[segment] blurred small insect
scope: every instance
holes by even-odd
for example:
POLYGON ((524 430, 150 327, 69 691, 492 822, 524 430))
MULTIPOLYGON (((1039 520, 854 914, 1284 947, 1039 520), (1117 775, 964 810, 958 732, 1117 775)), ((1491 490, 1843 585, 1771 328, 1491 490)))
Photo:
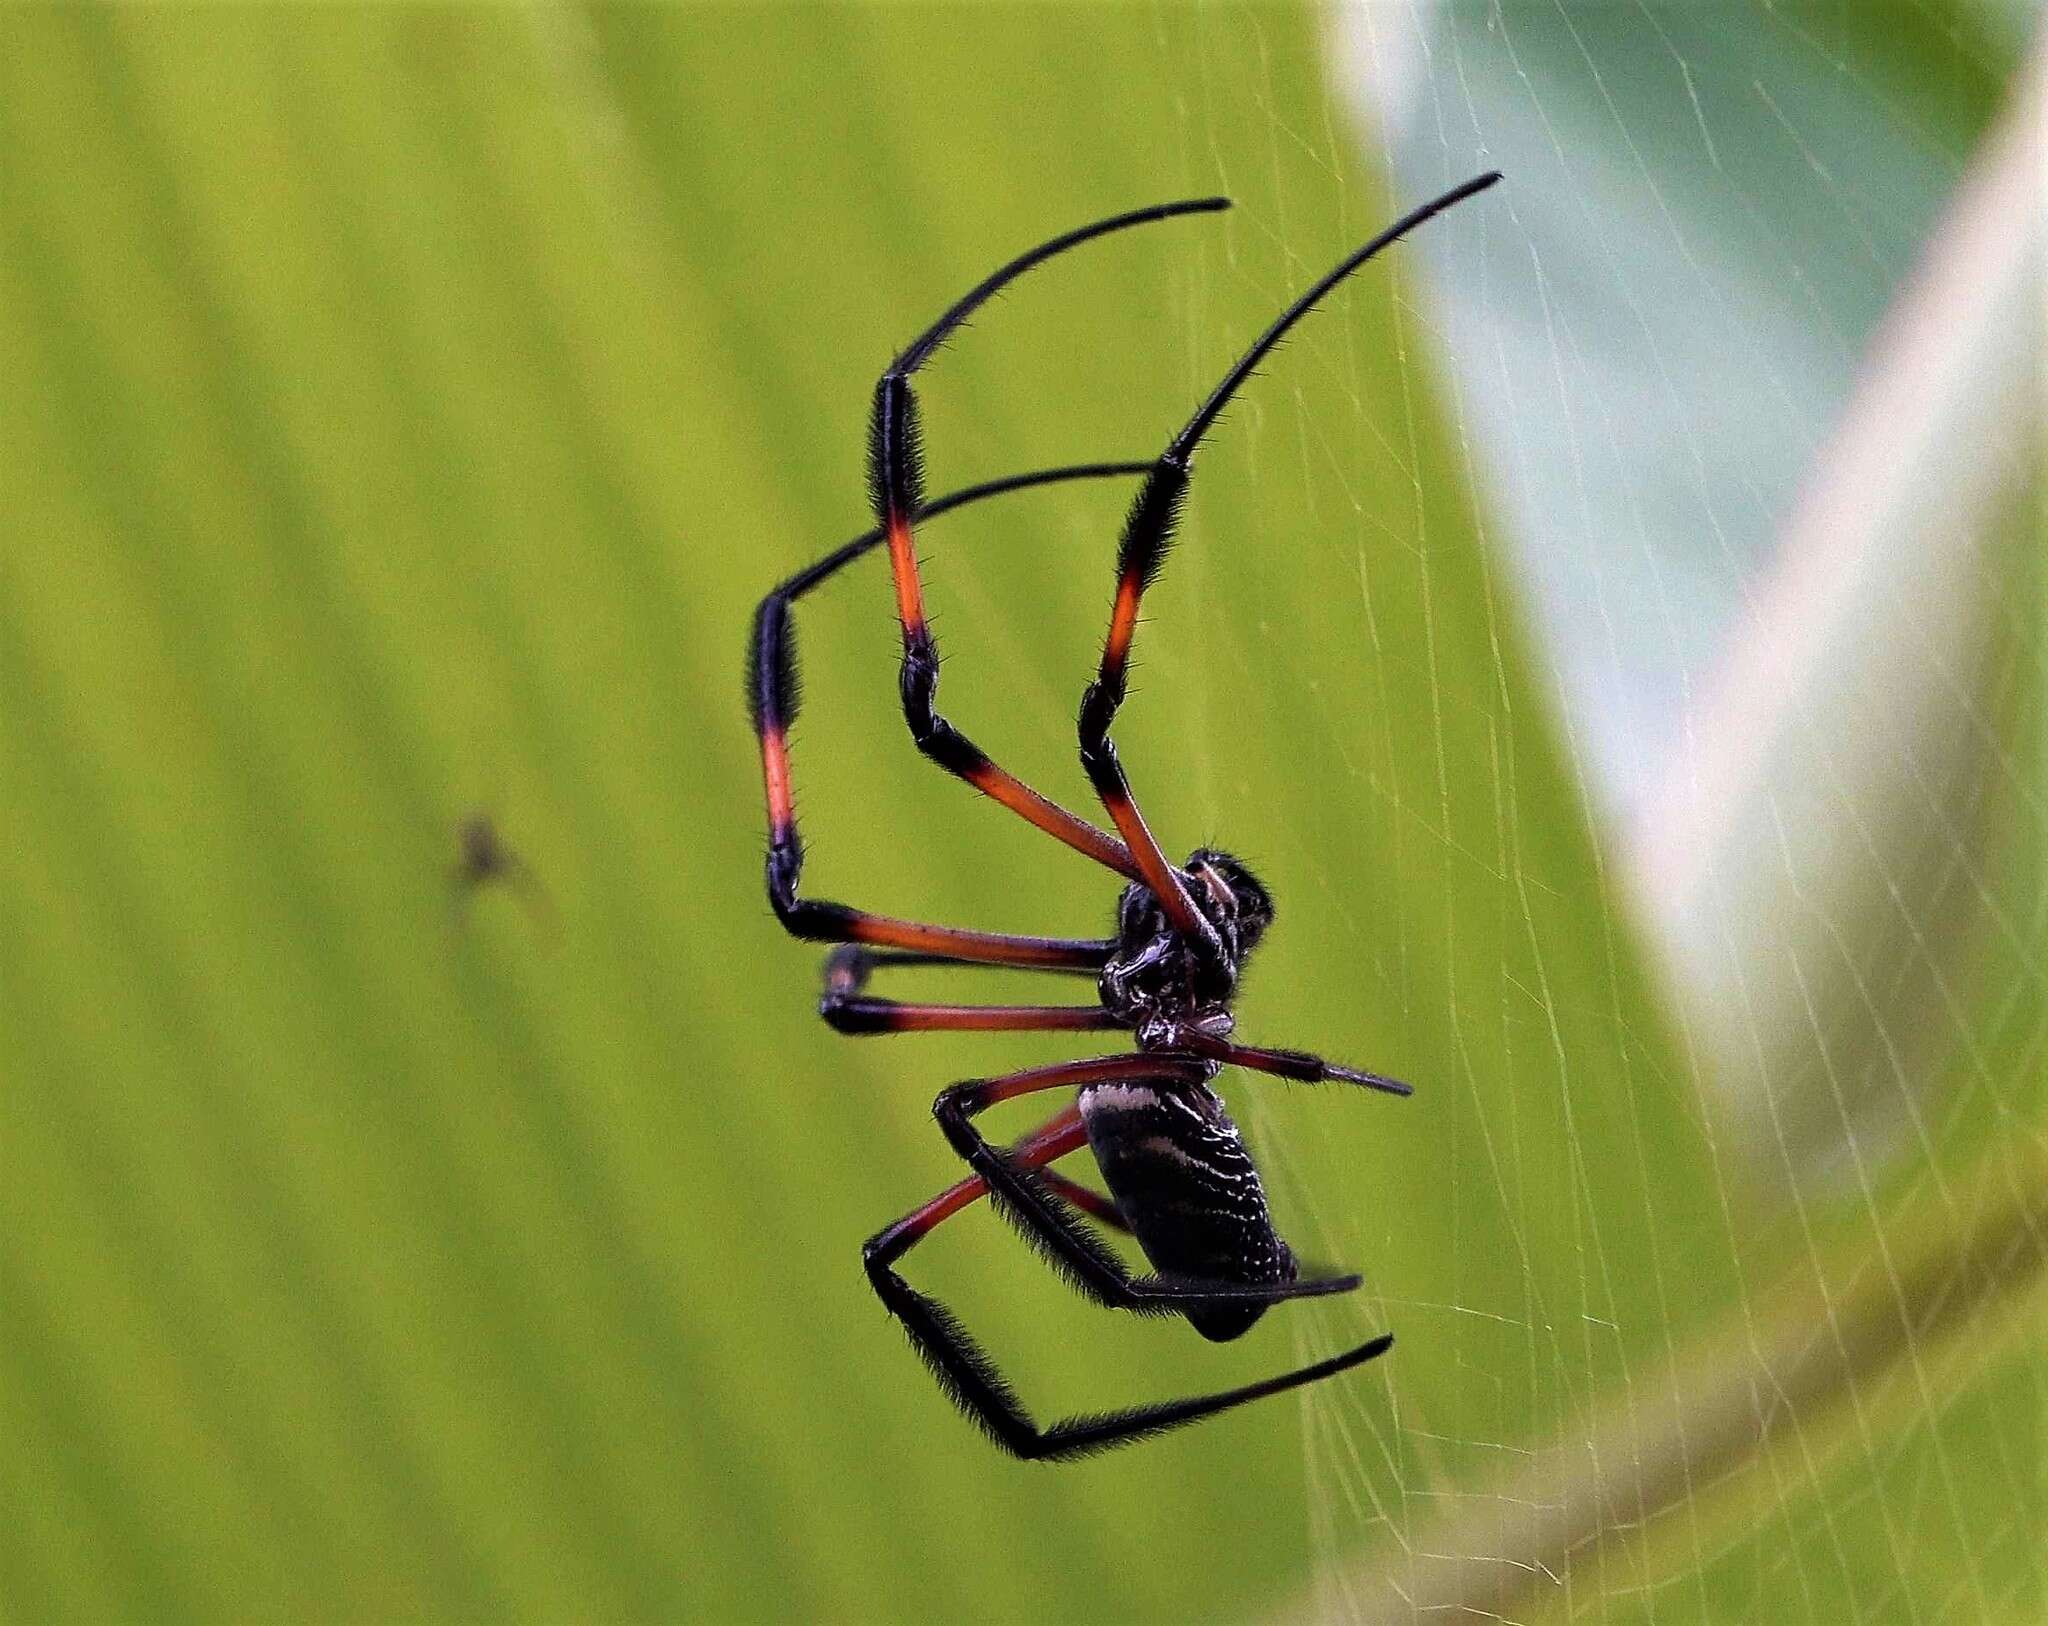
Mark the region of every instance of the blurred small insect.
POLYGON ((494 819, 486 812, 478 809, 466 815, 456 826, 458 856, 450 871, 450 913, 457 926, 465 920, 473 896, 488 885, 502 885, 520 899, 539 926, 552 930, 555 917, 551 897, 532 868, 505 840, 494 819))
POLYGON ((1272 896, 1239 859, 1210 847, 1170 864, 1139 811, 1108 730, 1125 696, 1128 662, 1143 594, 1160 572, 1188 489, 1194 451, 1229 400, 1294 325, 1337 284, 1414 227, 1500 179, 1490 172, 1414 210, 1349 256, 1290 305, 1228 373, 1155 461, 1069 466, 1007 477, 924 502, 918 418, 909 379, 978 307, 1023 272, 1080 243, 1139 224, 1228 207, 1222 197, 1161 205, 1113 217, 1051 239, 990 275, 901 353, 880 379, 873 398, 868 465, 876 526, 773 589, 757 607, 748 657, 748 698, 762 757, 769 827, 765 885, 778 921, 798 939, 841 944, 827 957, 820 1015, 842 1034, 865 1035, 926 1031, 1119 1030, 1133 1034, 1136 1050, 955 1083, 936 1098, 934 1115, 971 1174, 877 1233, 864 1246, 866 1274, 951 1399, 999 1445, 1022 1459, 1068 1459, 1138 1439, 1356 1367, 1390 1348, 1391 1334, 1268 1380, 1213 1394, 1037 1425, 995 1365, 943 1305, 909 1286, 894 1265, 937 1226, 986 1194, 1072 1288, 1101 1307, 1179 1316, 1212 1341, 1239 1337, 1275 1302, 1354 1290, 1361 1277, 1304 1269, 1274 1227, 1257 1170, 1212 1083, 1226 1065, 1305 1082, 1338 1081, 1405 1096, 1410 1086, 1301 1052, 1236 1044, 1230 1006, 1245 962, 1275 917, 1272 896), (925 756, 1039 829, 1126 878, 1112 937, 1098 940, 1016 936, 901 920, 797 895, 803 856, 794 810, 787 736, 800 704, 791 605, 846 565, 886 543, 902 636, 900 700, 914 743, 925 756), (1144 478, 1122 531, 1113 608, 1098 672, 1082 698, 1077 727, 1081 762, 1117 833, 1084 821, 1002 769, 935 709, 939 656, 925 614, 912 524, 988 498, 1042 484, 1123 475, 1144 478), (916 965, 1024 969, 1094 979, 1093 1005, 959 1005, 895 1002, 866 994, 872 974, 916 965), (1043 1091, 1075 1091, 1071 1103, 1007 1149, 990 1144, 973 1121, 987 1107, 1043 1091), (1082 1216, 1132 1235, 1154 1274, 1134 1275, 1082 1216), (1085 1146, 1094 1154, 1107 1194, 1057 1173, 1051 1165, 1085 1146))

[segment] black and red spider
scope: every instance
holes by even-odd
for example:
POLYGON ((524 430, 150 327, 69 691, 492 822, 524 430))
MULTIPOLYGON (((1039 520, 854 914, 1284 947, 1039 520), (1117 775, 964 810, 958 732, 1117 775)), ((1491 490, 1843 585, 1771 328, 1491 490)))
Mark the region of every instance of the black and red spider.
POLYGON ((876 385, 868 450, 875 527, 779 585, 758 606, 749 653, 748 695, 762 754, 769 824, 766 885, 775 916, 796 938, 842 945, 827 958, 821 1014, 838 1032, 863 1035, 916 1031, 1119 1030, 1133 1033, 1136 1050, 956 1083, 937 1096, 934 1116, 972 1174, 872 1237, 863 1248, 867 1276, 949 1395, 998 1444, 1021 1458, 1058 1460, 1112 1447, 1346 1370, 1386 1351, 1391 1334, 1294 1372, 1224 1392, 1036 1426, 1005 1379, 944 1306, 908 1286, 894 1265, 940 1223, 987 1194, 1074 1289, 1103 1307, 1180 1316, 1213 1341, 1239 1337, 1276 1301, 1353 1290, 1358 1275, 1304 1275, 1271 1221, 1258 1174, 1212 1082, 1229 1065, 1305 1082, 1342 1081, 1405 1096, 1409 1086, 1305 1053, 1236 1044, 1229 1006, 1245 961, 1273 919, 1272 897, 1243 864, 1223 851, 1197 849, 1180 868, 1167 861, 1139 811, 1108 730, 1125 694, 1127 665, 1142 596, 1162 568, 1201 438, 1255 367, 1324 295, 1389 243, 1500 178, 1489 172, 1416 209, 1350 255, 1293 303, 1236 364, 1154 462, 1077 465, 1002 478, 925 503, 912 375, 974 310, 1018 275, 1068 248, 1130 226, 1229 206, 1221 197, 1161 205, 1113 217, 1054 238, 991 274, 897 357, 876 385), (1086 940, 1008 935, 912 922, 797 895, 803 856, 793 806, 786 734, 799 706, 791 604, 865 552, 887 543, 902 634, 901 707, 921 753, 1027 821, 1126 878, 1113 938, 1086 940), (1098 674, 1081 699, 1079 756, 1117 834, 1078 818, 1001 768, 935 709, 939 656, 924 611, 912 522, 1032 485, 1119 475, 1144 477, 1121 534, 1116 595, 1098 674), (1094 979, 1095 1004, 961 1007, 870 998, 865 986, 875 970, 925 965, 1025 968, 1094 979), (990 1144, 972 1121, 989 1106, 1041 1091, 1075 1091, 1073 1101, 1007 1149, 990 1144), (1135 1276, 1086 1224, 1083 1214, 1132 1235, 1156 1273, 1135 1276), (1095 1155, 1108 1195, 1059 1175, 1051 1165, 1086 1145, 1095 1155))

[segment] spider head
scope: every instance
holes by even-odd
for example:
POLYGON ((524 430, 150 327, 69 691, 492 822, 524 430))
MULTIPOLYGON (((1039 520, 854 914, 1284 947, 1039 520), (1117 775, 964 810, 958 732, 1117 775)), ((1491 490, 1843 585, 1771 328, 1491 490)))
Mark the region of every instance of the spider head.
POLYGON ((1249 955, 1275 917, 1271 895, 1242 862, 1230 854, 1214 849, 1199 849, 1192 853, 1183 872, 1189 882, 1189 891, 1197 907, 1210 919, 1223 939, 1228 958, 1241 969, 1243 959, 1249 955))
POLYGON ((1117 948, 1098 979, 1101 996, 1107 1008, 1143 1027, 1149 1020, 1206 1021, 1221 1034, 1230 1031, 1227 1010, 1246 958, 1272 921, 1274 908, 1270 895, 1238 858, 1212 848, 1194 851, 1181 873, 1191 901, 1215 929, 1224 950, 1220 967, 1204 966, 1192 943, 1171 923, 1156 894, 1139 882, 1126 888, 1119 905, 1117 948))

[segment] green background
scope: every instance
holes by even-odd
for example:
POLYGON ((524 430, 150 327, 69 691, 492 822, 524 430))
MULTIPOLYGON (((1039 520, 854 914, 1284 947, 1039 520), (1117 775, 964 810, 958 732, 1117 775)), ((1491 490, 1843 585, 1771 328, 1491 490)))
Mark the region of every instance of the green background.
MULTIPOLYGON (((1807 1284, 1851 1288, 1892 1211, 1750 1212, 1621 912, 1569 740, 1554 726, 1399 252, 1332 301, 1219 428, 1141 640, 1123 758, 1170 850, 1218 840, 1255 862, 1281 908, 1240 1007, 1244 1032, 1416 1080, 1411 1103, 1239 1079, 1230 1089, 1300 1251, 1365 1269, 1364 1294, 1276 1314, 1236 1347, 1086 1310, 978 1209, 914 1257, 1048 1417, 1246 1380, 1394 1327, 1402 1343, 1332 1400, 1277 1401, 1082 1467, 1028 1470, 998 1456, 946 1407, 863 1282, 860 1239, 956 1175, 926 1108, 945 1081, 1075 1052, 1057 1039, 836 1039, 811 1016, 817 954, 782 937, 762 901, 759 773, 739 683, 747 614, 768 583, 864 526, 863 411, 876 368, 954 295, 1037 236, 1146 200, 1227 190, 1238 211, 1121 236, 1020 284, 939 357, 922 389, 932 490, 1055 461, 1148 455, 1284 299, 1404 205, 1350 157, 1312 18, 1292 11, 667 12, 10 12, 0 64, 0 869, 0 1610, 15 1618, 1242 1618, 1280 1608, 1357 1538, 1395 1550, 1516 1442, 1577 1434, 1634 1381, 1805 1261, 1807 1284), (546 890, 450 902, 457 822, 485 810, 546 890), (1329 1534, 1313 1506, 1335 1418, 1366 1499, 1329 1534)), ((1103 931, 1117 883, 919 762, 895 715, 891 597, 873 559, 799 613, 809 697, 794 748, 813 892, 892 912, 1013 930, 1103 931)), ((1071 712, 1101 634, 1121 488, 1025 495, 933 524, 922 537, 952 716, 1009 767, 1079 807, 1071 712)), ((1994 1602, 2024 1597, 2033 1564, 2024 1462, 1970 1473, 1931 1510, 1814 1436, 1762 1543, 1698 1513, 1692 1559, 1648 1556, 1552 1600, 1568 1611, 1698 1571, 1661 1617, 1737 1618, 1794 1553, 1812 1619, 1897 1606, 1858 1581, 1902 1519, 1923 1556, 1957 1546, 1994 1602)), ((1896 1473, 1968 1455, 2040 1394, 2032 1368, 1993 1358, 1966 1400, 1898 1399, 1896 1473)), ((1933 1149, 1967 1194, 1986 1145, 2017 1144, 2018 1096, 1960 1112, 1933 1149)), ((2029 1055, 2039 1008, 1998 988, 1973 1066, 2029 1055)), ((1953 1596, 1958 1568, 1928 1559, 1927 1598, 1953 1596)), ((1429 227, 1454 238, 1498 192, 1429 227)))

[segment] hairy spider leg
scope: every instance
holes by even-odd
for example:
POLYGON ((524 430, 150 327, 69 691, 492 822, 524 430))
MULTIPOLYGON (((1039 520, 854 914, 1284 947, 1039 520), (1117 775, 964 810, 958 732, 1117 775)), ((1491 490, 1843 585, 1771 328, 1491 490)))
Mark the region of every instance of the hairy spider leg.
POLYGON ((1212 927, 1195 912, 1177 875, 1164 860, 1136 808, 1108 730, 1126 695, 1129 656, 1143 596, 1161 571, 1187 495, 1195 450, 1216 418, 1259 363, 1326 294, 1382 250, 1441 211, 1495 183, 1501 177, 1496 171, 1470 180, 1410 212, 1353 253, 1291 304, 1232 368, 1158 458, 1135 497, 1124 526, 1118 553, 1118 582, 1097 677, 1084 693, 1077 722, 1081 759, 1098 794, 1174 924, 1212 958, 1220 957, 1222 947, 1212 927))
MULTIPOLYGON (((863 1250, 868 1275, 884 1305, 900 1321, 950 1399, 997 1444, 1023 1460, 1069 1460, 1146 1437, 1337 1374, 1383 1354, 1394 1341, 1386 1334, 1339 1355, 1257 1383, 1207 1395, 1070 1418, 1040 1429, 992 1361, 944 1305, 912 1288, 891 1266, 939 1224, 984 1194, 1011 1195, 1001 1187, 1024 1181, 1039 1189, 1029 1201, 1047 1201, 1045 1187, 1077 1194, 1094 1213, 1122 1229, 1122 1220, 1106 1198, 1044 1169, 1044 1165, 1088 1143, 1078 1110, 1070 1107, 997 1159, 1010 1179, 993 1183, 982 1169, 872 1237, 863 1250)), ((1134 1055, 1039 1069, 949 1090, 941 1101, 963 1089, 982 1092, 971 1111, 1038 1089, 1116 1078, 1175 1076, 1149 1057, 1134 1055)), ((1258 1297, 1297 1296, 1258 1289, 1258 1297)), ((994 1156, 969 1125, 968 1134, 994 1156)), ((1089 1245, 1107 1258, 1106 1250, 1090 1238, 1089 1245)), ((1080 1229, 1069 1217, 1066 1228, 1080 1229)))
MULTIPOLYGON (((1002 1031, 1115 1030, 1127 1025, 1103 1006, 959 1005, 902 1002, 868 997, 835 985, 828 962, 828 985, 818 1009, 825 1022, 843 1035, 861 1036, 920 1031, 1002 1031)), ((1305 1083, 1344 1082, 1403 1097, 1414 1094, 1414 1086, 1389 1076, 1343 1066, 1307 1051, 1239 1045, 1198 1035, 1184 1035, 1179 1045, 1209 1061, 1305 1083)))
POLYGON ((1219 1063, 1306 1083, 1345 1082, 1404 1097, 1414 1094, 1413 1086, 1400 1080, 1335 1064, 1313 1053, 1286 1049, 1251 1047, 1191 1034, 1179 1040, 1181 1047, 1219 1063))
MULTIPOLYGON (((1051 1170, 1049 1164, 1087 1145, 1086 1132, 1078 1107, 1070 1103, 1037 1129, 1010 1145, 1007 1155, 1020 1166, 1036 1170, 1049 1184, 1081 1194, 1085 1205, 1098 1218, 1120 1230, 1129 1230, 1113 1200, 1051 1170)), ((970 1174, 889 1226, 869 1241, 868 1247, 893 1259, 907 1251, 939 1224, 987 1194, 988 1186, 980 1176, 970 1174)))
POLYGON ((827 995, 820 1000, 820 1016, 837 1032, 854 1037, 924 1031, 1096 1031, 1117 1029, 1123 1025, 1114 1014, 1100 1006, 968 1005, 900 1002, 886 999, 827 995))
POLYGON ((913 740, 922 755, 1045 832, 1130 880, 1142 879, 1150 865, 1122 841, 1053 802, 999 766, 935 709, 940 656, 925 614, 913 529, 923 495, 923 467, 917 403, 909 379, 972 313, 1014 279, 1057 254, 1098 237, 1141 224, 1229 207, 1226 199, 1206 198, 1149 207, 1108 218, 1053 238, 1004 265, 969 292, 897 356, 875 385, 869 446, 869 472, 874 515, 886 536, 895 583, 903 649, 900 683, 902 709, 913 740))
MULTIPOLYGON (((1010 1149, 1011 1156, 1038 1170, 1038 1178, 1076 1208, 1121 1231, 1131 1231, 1113 1197, 1069 1178, 1051 1165, 1050 1157, 1064 1157, 1076 1146, 1073 1142, 1039 1160, 1025 1154, 1056 1128, 1072 1128, 1081 1122, 1077 1108, 1070 1107, 1010 1149)), ((940 954, 905 954, 844 943, 825 957, 825 993, 858 993, 877 969, 910 965, 957 965, 940 954)), ((964 1193, 969 1201, 987 1191, 987 1182, 975 1173, 942 1196, 953 1199, 964 1193)))
POLYGON ((894 956, 883 959, 857 945, 842 945, 826 958, 819 1014, 827 1024, 842 1034, 861 1036, 920 1031, 1033 1031, 1118 1029, 1126 1025, 1099 1002, 1087 1005, 964 1005, 903 1002, 864 995, 869 976, 880 966, 910 963, 946 963, 936 957, 894 956))
MULTIPOLYGON (((810 941, 865 944, 898 951, 918 962, 966 963, 1088 973, 1101 969, 1114 945, 1108 941, 1008 935, 927 924, 878 915, 839 903, 798 897, 804 854, 795 814, 788 741, 801 701, 792 607, 795 601, 883 542, 886 531, 878 526, 856 537, 772 589, 756 609, 748 651, 747 686, 750 712, 760 746, 769 830, 765 889, 778 919, 793 936, 810 941)), ((1014 491, 1058 482, 1142 474, 1149 464, 1097 463, 1035 471, 973 485, 936 500, 920 510, 920 518, 934 518, 956 508, 1014 491)))
POLYGON ((932 1111, 953 1148, 989 1186, 999 1208, 1042 1253, 1051 1267, 1078 1293, 1101 1306, 1147 1314, 1174 1314, 1192 1305, 1268 1303, 1351 1291, 1361 1284, 1358 1275, 1305 1276, 1288 1283, 1252 1283, 1132 1274, 1071 1212, 1051 1197, 1041 1182, 981 1135, 970 1120, 990 1107, 1023 1095, 1051 1089, 1110 1083, 1205 1083, 1214 1069, 1195 1057, 1132 1052, 1035 1067, 985 1080, 962 1080, 939 1094, 932 1111))

